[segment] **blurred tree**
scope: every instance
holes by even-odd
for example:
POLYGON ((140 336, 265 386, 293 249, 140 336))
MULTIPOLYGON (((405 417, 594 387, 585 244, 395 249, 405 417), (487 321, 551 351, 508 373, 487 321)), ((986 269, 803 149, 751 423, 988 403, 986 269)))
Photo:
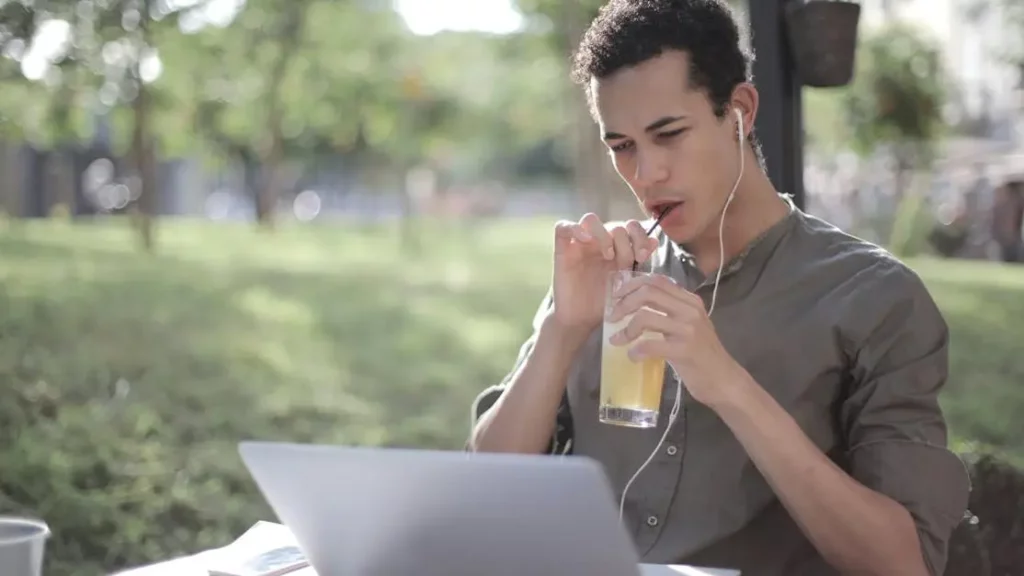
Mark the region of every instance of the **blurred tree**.
POLYGON ((543 30, 550 50, 562 62, 560 82, 547 88, 560 91, 564 104, 562 108, 568 112, 560 123, 569 137, 575 188, 585 209, 596 213, 603 219, 635 215, 635 205, 627 214, 612 207, 616 200, 625 196, 620 193, 624 186, 608 160, 607 151, 599 137, 583 91, 569 81, 569 57, 575 50, 582 36, 606 0, 582 0, 571 2, 556 0, 518 0, 519 9, 525 14, 534 30, 543 30))
POLYGON ((850 143, 850 127, 845 114, 845 110, 848 87, 828 88, 816 88, 804 87, 803 92, 805 147, 827 154, 833 154, 849 148, 850 143))
POLYGON ((129 181, 141 242, 147 250, 153 247, 153 222, 156 212, 155 144, 152 116, 173 107, 173 100, 153 84, 160 76, 162 65, 155 40, 161 28, 174 27, 180 17, 187 17, 206 8, 208 0, 172 3, 149 0, 9 0, 0 9, 0 42, 10 63, 0 67, 0 81, 4 81, 4 95, 0 99, 0 117, 8 117, 7 132, 16 132, 39 146, 55 151, 48 156, 55 163, 57 195, 61 203, 71 204, 74 200, 74 169, 70 158, 75 146, 94 136, 97 123, 111 117, 116 128, 114 142, 120 152, 130 151, 134 175, 129 181), (17 67, 20 77, 12 71, 17 67))
MULTIPOLYGON (((166 44, 166 75, 173 79, 181 102, 186 102, 197 135, 203 146, 246 167, 247 188, 253 193, 259 222, 270 225, 280 192, 288 186, 282 172, 285 162, 303 163, 324 155, 352 157, 361 165, 383 167, 391 163, 406 164, 443 145, 441 134, 451 134, 450 122, 462 115, 452 94, 439 91, 436 82, 427 81, 438 68, 423 65, 431 52, 421 50, 389 5, 361 0, 250 0, 227 28, 206 27, 166 44)), ((459 57, 436 65, 459 66, 459 57)))
MULTIPOLYGON (((46 204, 72 208, 75 200, 73 170, 68 145, 81 139, 85 129, 85 116, 80 112, 79 92, 88 79, 77 64, 83 58, 84 46, 66 41, 73 31, 73 2, 50 0, 35 3, 21 1, 4 3, 0 8, 0 47, 5 57, 0 65, 0 93, 0 130, 11 141, 28 138, 38 146, 53 149, 45 158, 46 204)), ((5 205, 20 205, 20 184, 16 176, 9 181, 10 194, 5 205)), ((20 162, 12 161, 11 166, 21 169, 20 162)))
POLYGON ((289 75, 297 62, 307 55, 306 27, 314 0, 248 0, 240 10, 217 21, 201 13, 180 19, 176 27, 163 29, 158 41, 163 71, 160 83, 173 103, 157 121, 157 132, 170 153, 204 150, 238 162, 245 168, 247 190, 252 196, 258 222, 270 226, 282 182, 282 165, 287 155, 288 95, 294 81, 289 75))
POLYGON ((856 150, 868 155, 883 146, 890 147, 902 171, 930 161, 943 128, 943 107, 946 95, 946 76, 942 67, 939 48, 913 27, 898 24, 888 26, 865 37, 859 48, 856 75, 845 98, 846 110, 856 150))
POLYGON ((0 79, 0 206, 6 214, 21 214, 21 177, 20 142, 24 137, 18 117, 18 103, 26 101, 25 93, 27 87, 19 67, 20 56, 25 50, 25 39, 33 36, 35 25, 32 12, 21 2, 0 3, 0 79))
POLYGON ((882 28, 863 37, 859 47, 855 77, 845 94, 845 107, 854 149, 864 155, 872 155, 879 151, 888 152, 895 161, 894 186, 894 199, 897 206, 896 221, 890 236, 895 235, 901 221, 912 222, 917 216, 904 213, 920 203, 906 199, 913 171, 928 165, 934 159, 935 147, 944 129, 943 112, 946 95, 946 79, 938 46, 915 28, 904 24, 888 24, 882 28))

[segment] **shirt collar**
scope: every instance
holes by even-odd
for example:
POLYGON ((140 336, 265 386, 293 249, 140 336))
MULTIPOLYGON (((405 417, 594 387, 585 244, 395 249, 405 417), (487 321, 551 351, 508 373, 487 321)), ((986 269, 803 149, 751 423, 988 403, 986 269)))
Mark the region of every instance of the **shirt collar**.
MULTIPOLYGON (((725 263, 722 270, 722 279, 734 274, 746 266, 752 266, 760 268, 771 254, 773 249, 786 234, 795 220, 795 216, 800 212, 793 201, 790 194, 778 194, 786 203, 789 209, 786 215, 753 240, 738 254, 725 263)), ((688 272, 701 278, 700 286, 713 282, 715 274, 705 277, 697 266, 694 256, 682 246, 671 241, 661 231, 662 240, 670 247, 670 254, 680 261, 688 272)))

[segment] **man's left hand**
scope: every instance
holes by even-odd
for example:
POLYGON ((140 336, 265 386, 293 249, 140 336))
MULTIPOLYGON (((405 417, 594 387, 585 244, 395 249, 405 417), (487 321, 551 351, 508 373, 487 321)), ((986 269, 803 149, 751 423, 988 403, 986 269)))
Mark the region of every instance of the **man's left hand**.
POLYGON ((721 344, 701 298, 679 286, 667 276, 653 274, 634 278, 622 284, 614 296, 618 301, 611 313, 609 321, 615 321, 633 314, 632 318, 625 328, 611 338, 611 343, 618 346, 630 345, 645 332, 662 334, 662 339, 644 339, 632 345, 628 353, 635 362, 647 358, 663 358, 672 366, 694 399, 713 407, 728 397, 747 376, 746 372, 731 356, 721 344))

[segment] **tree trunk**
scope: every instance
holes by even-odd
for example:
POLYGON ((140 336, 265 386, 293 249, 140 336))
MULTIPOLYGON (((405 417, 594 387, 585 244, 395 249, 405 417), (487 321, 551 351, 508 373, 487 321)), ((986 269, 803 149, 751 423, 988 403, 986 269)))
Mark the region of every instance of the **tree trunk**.
POLYGON ((53 122, 57 137, 54 145, 47 155, 47 214, 51 216, 73 216, 75 209, 75 180, 77 176, 75 172, 75 132, 72 122, 72 111, 75 93, 71 74, 65 74, 53 102, 53 122))
MULTIPOLYGON (((573 151, 573 183, 584 211, 596 213, 603 221, 625 212, 621 206, 622 193, 628 194, 621 180, 615 172, 590 112, 585 94, 578 86, 567 83, 566 101, 571 121, 571 139, 573 151)), ((572 54, 593 16, 581 3, 568 1, 563 4, 564 25, 560 27, 565 33, 560 39, 560 48, 567 56, 572 54)))
POLYGON ((7 216, 13 219, 21 218, 24 214, 24 190, 22 183, 23 164, 20 144, 7 140, 0 139, 0 205, 7 216))
POLYGON ((403 177, 400 183, 401 193, 399 239, 402 253, 408 255, 418 255, 420 245, 417 234, 415 217, 414 194, 411 178, 411 162, 402 162, 399 172, 403 177))
POLYGON ((266 122, 267 138, 261 152, 261 162, 263 169, 263 175, 255 200, 257 224, 266 229, 273 229, 275 212, 282 185, 282 176, 281 172, 284 155, 282 85, 291 62, 300 47, 309 2, 302 0, 292 0, 287 3, 280 38, 280 52, 270 72, 266 122))
POLYGON ((76 180, 81 176, 77 173, 75 163, 76 147, 72 145, 64 145, 56 148, 49 157, 54 173, 54 203, 51 207, 51 213, 57 212, 63 217, 71 218, 75 216, 76 210, 76 180))
POLYGON ((256 220, 259 227, 268 230, 273 229, 276 209, 280 188, 280 175, 283 158, 283 138, 281 134, 281 122, 279 113, 274 109, 268 116, 269 141, 266 148, 263 152, 261 161, 262 169, 262 177, 259 182, 254 203, 256 220))
POLYGON ((154 150, 149 124, 149 95, 147 87, 142 84, 141 77, 136 76, 139 86, 137 96, 133 104, 134 121, 132 142, 134 166, 137 177, 138 193, 134 215, 142 246, 145 251, 150 252, 154 249, 154 222, 157 210, 157 184, 156 180, 154 150))
POLYGON ((896 168, 894 176, 893 205, 885 236, 889 249, 901 256, 906 256, 908 248, 912 242, 916 221, 918 200, 915 196, 914 183, 914 164, 903 151, 896 151, 896 168))
POLYGON ((152 252, 155 245, 155 237, 154 230, 158 204, 157 194, 158 188, 155 163, 155 149, 150 122, 151 106, 149 89, 144 82, 141 71, 143 55, 151 44, 150 29, 150 0, 141 0, 136 56, 133 73, 137 88, 137 94, 133 104, 133 128, 132 141, 134 166, 137 177, 138 193, 134 213, 141 244, 145 251, 152 252))

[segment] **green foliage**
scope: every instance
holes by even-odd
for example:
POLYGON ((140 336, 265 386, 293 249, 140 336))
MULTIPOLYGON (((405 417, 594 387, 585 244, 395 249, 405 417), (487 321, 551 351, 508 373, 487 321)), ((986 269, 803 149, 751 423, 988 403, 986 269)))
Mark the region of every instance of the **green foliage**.
POLYGON ((926 197, 921 194, 913 193, 903 195, 897 206, 890 239, 889 248, 896 255, 906 258, 918 256, 931 252, 928 241, 929 235, 933 230, 935 224, 934 211, 926 197))
POLYGON ((946 576, 995 576, 1024 573, 1024 472, 990 455, 972 455, 971 471, 972 487, 969 509, 974 517, 974 522, 960 524, 953 536, 950 545, 946 576))
POLYGON ((946 96, 946 76, 942 67, 940 50, 933 42, 914 27, 903 24, 892 24, 864 36, 858 48, 856 74, 845 97, 846 110, 855 148, 862 153, 870 153, 883 145, 892 145, 901 160, 911 163, 928 160, 933 152, 933 145, 941 134, 943 125, 943 108, 946 96))
MULTIPOLYGON (((342 154, 381 159, 395 166, 428 160, 469 177, 493 168, 495 159, 515 157, 537 150, 539 143, 562 139, 568 130, 566 51, 570 37, 582 31, 601 3, 589 2, 585 7, 536 2, 533 24, 526 33, 502 36, 479 33, 444 33, 429 37, 414 37, 387 3, 358 0, 248 0, 232 21, 196 26, 207 2, 176 4, 178 11, 154 10, 148 24, 149 45, 159 56, 162 74, 146 86, 150 97, 149 121, 162 156, 189 154, 206 158, 261 159, 274 131, 271 110, 280 110, 284 155, 292 161, 342 154)), ((36 0, 29 11, 33 23, 44 15, 72 22, 75 49, 57 60, 62 72, 44 81, 25 82, 15 61, 1 58, 0 130, 16 137, 25 136, 44 146, 90 137, 94 131, 93 114, 104 113, 109 117, 116 151, 129 149, 136 114, 130 105, 138 91, 133 48, 141 40, 127 5, 88 0, 36 0)), ((11 7, 21 3, 6 3, 4 24, 17 28, 11 7)))
POLYGON ((851 129, 845 113, 847 87, 822 89, 804 87, 802 91, 804 112, 805 147, 823 153, 835 153, 846 149, 850 145, 851 129))
POLYGON ((456 448, 464 442, 472 394, 503 376, 525 334, 529 309, 542 297, 547 268, 513 258, 518 250, 543 255, 548 234, 525 232, 522 241, 489 231, 441 234, 445 227, 424 225, 425 237, 435 239, 416 264, 403 263, 393 230, 282 229, 274 238, 253 237, 245 225, 217 229, 204 225, 166 223, 161 257, 135 254, 126 228, 117 225, 75 226, 27 223, 20 232, 0 235, 0 373, 5 384, 0 389, 0 514, 14 511, 44 515, 54 530, 47 575, 89 575, 227 543, 257 519, 271 517, 236 457, 235 441, 258 438, 456 448), (507 263, 494 270, 492 257, 507 263))
MULTIPOLYGON (((459 449, 467 435, 469 402, 479 390, 502 377, 511 364, 549 279, 550 222, 507 222, 471 228, 422 221, 422 256, 411 262, 402 256, 393 229, 372 227, 282 227, 273 237, 253 235, 247 227, 171 221, 163 223, 161 253, 150 257, 135 253, 127 226, 116 221, 82 226, 34 221, 0 233, 0 378, 6 383, 0 389, 0 512, 39 514, 53 527, 48 576, 90 575, 225 544, 258 519, 273 519, 237 458, 235 442, 247 438, 459 449)), ((948 319, 953 333, 952 376, 943 401, 954 435, 990 449, 1024 458, 1022 368, 1018 359, 1019 325, 1005 319, 1024 316, 1024 271, 990 264, 914 260, 948 319)))
POLYGON ((990 456, 985 456, 978 460, 972 469, 973 491, 970 504, 972 512, 979 518, 979 531, 983 548, 993 575, 1021 573, 1024 569, 1024 473, 990 456))

